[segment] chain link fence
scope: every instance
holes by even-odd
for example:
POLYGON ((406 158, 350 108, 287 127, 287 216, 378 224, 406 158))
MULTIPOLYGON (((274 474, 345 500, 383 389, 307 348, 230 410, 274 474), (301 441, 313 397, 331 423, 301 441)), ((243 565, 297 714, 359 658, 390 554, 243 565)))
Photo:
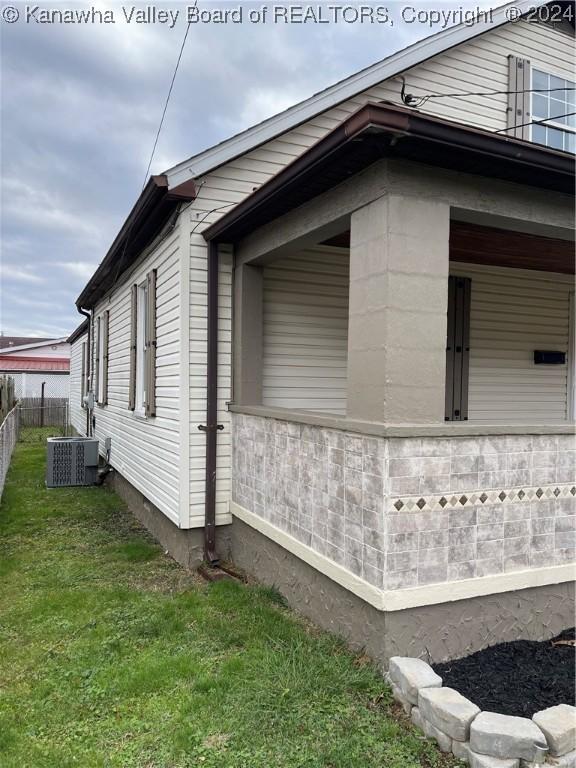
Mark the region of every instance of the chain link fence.
POLYGON ((3 491, 6 476, 10 463, 14 447, 18 439, 19 431, 19 419, 20 415, 18 406, 15 406, 7 415, 0 425, 0 500, 3 491))
POLYGON ((23 398, 19 404, 20 423, 19 440, 25 443, 44 443, 48 437, 68 436, 70 432, 68 411, 69 407, 68 400, 64 398, 23 398))

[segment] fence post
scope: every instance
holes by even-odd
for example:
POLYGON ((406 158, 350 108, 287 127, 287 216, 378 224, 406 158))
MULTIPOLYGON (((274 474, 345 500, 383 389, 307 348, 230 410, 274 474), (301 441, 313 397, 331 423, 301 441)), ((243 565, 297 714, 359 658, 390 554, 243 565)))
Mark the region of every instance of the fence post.
POLYGON ((44 416, 45 394, 45 386, 46 382, 42 382, 41 389, 41 402, 40 406, 41 410, 40 415, 40 426, 44 428, 44 416))

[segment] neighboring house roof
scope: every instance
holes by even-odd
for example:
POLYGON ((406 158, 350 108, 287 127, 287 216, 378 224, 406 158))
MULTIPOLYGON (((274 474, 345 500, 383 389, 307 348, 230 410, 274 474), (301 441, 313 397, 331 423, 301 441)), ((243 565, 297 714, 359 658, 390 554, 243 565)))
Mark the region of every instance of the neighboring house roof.
POLYGON ((53 339, 49 338, 21 337, 11 336, 0 336, 0 350, 3 350, 7 348, 18 348, 22 346, 27 346, 32 344, 36 345, 45 342, 53 342, 53 339))
POLYGON ((7 355, 0 355, 0 372, 39 372, 62 373, 68 373, 70 369, 70 361, 66 358, 44 358, 14 357, 7 355))
POLYGON ((0 353, 4 355, 10 354, 17 352, 29 350, 66 343, 67 341, 66 337, 50 339, 27 339, 27 343, 17 346, 3 347, 5 348, 0 347, 0 353))
POLYGON ((88 332, 89 322, 87 317, 72 333, 67 339, 68 343, 72 344, 73 343, 88 332))
POLYGON ((290 130, 321 113, 388 79, 399 75, 433 57, 484 33, 510 22, 508 11, 512 7, 520 14, 528 12, 532 8, 547 4, 548 0, 520 0, 493 10, 491 23, 461 24, 450 27, 411 45, 384 59, 340 81, 305 100, 214 146, 178 164, 165 172, 171 186, 191 177, 197 178, 233 159, 290 130))
POLYGON ((568 194, 574 193, 575 156, 539 145, 414 112, 404 108, 379 103, 365 105, 283 169, 205 231, 206 240, 235 242, 257 227, 299 206, 375 162, 386 157, 397 157, 430 165, 519 183, 568 194))

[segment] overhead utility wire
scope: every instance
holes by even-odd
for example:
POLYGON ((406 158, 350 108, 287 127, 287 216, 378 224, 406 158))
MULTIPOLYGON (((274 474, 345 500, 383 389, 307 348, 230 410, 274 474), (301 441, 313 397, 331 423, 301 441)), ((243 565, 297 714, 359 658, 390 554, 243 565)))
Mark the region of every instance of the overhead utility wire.
MULTIPOLYGON (((494 133, 498 133, 513 130, 515 129, 532 125, 538 125, 545 124, 549 121, 555 121, 564 118, 576 115, 576 112, 568 113, 538 120, 533 120, 525 123, 512 126, 494 131, 494 133)), ((562 128, 556 128, 556 130, 562 131, 562 128)), ((549 126, 554 128, 556 126, 549 126)), ((569 130, 568 133, 572 133, 569 130)))
POLYGON ((464 97, 477 97, 499 95, 512 95, 524 93, 550 93, 560 91, 575 91, 576 87, 568 87, 543 89, 505 90, 495 90, 479 92, 444 93, 428 94, 421 96, 416 96, 406 93, 406 82, 402 77, 401 99, 405 106, 415 107, 419 107, 426 103, 429 99, 455 98, 464 97))
MULTIPOLYGON (((142 189, 146 186, 148 176, 153 160, 162 128, 176 78, 185 47, 191 24, 191 21, 188 21, 173 74, 165 102, 161 118, 155 138, 151 154, 144 178, 142 189)), ((198 0, 195 0, 193 7, 196 8, 198 0)))
MULTIPOLYGON (((187 25, 179 52, 162 113, 161 118, 156 134, 152 150, 144 177, 142 188, 143 191, 148 181, 148 177, 155 153, 161 132, 177 74, 186 43, 191 24, 190 20, 187 25)), ((121 255, 118 261, 114 282, 119 274, 123 264, 126 251, 128 247, 134 225, 134 221, 132 221, 126 235, 121 255)), ((193 7, 196 7, 198 0, 195 0, 193 7)))

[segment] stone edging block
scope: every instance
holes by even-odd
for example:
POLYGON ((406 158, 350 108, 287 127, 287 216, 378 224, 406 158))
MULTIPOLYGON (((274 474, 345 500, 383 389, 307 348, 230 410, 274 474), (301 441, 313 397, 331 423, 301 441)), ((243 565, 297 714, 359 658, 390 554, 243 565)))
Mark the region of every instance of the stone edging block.
POLYGON ((481 712, 478 707, 455 690, 442 686, 442 680, 427 663, 419 659, 394 656, 390 661, 389 671, 385 676, 392 687, 394 698, 401 703, 414 725, 436 741, 441 751, 452 753, 473 768, 527 768, 539 760, 544 768, 576 768, 576 707, 561 704, 536 713, 532 719, 504 715, 492 712, 481 712))
POLYGON ((419 694, 419 701, 418 705, 423 717, 452 738, 458 741, 466 742, 469 738, 470 726, 475 717, 480 713, 480 708, 453 689, 442 687, 438 688, 420 689, 419 694))
POLYGON ((389 674, 391 679, 400 690, 406 699, 413 705, 418 705, 418 693, 421 688, 434 687, 440 687, 442 684, 442 678, 436 674, 428 664, 420 659, 407 657, 391 657, 389 664, 389 674))
POLYGON ((532 719, 545 735, 552 756, 562 756, 567 753, 576 748, 576 708, 565 704, 561 704, 541 711, 534 714, 532 719))

